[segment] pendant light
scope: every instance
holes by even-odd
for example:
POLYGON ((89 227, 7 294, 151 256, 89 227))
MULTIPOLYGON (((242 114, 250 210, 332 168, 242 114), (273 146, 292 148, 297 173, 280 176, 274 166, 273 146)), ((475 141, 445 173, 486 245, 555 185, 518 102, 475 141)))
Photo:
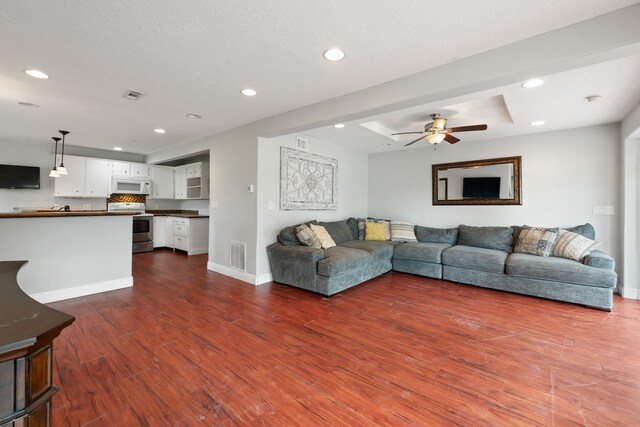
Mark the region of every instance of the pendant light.
POLYGON ((67 175, 68 173, 66 168, 63 163, 64 159, 64 158, 65 136, 71 132, 64 130, 59 130, 60 134, 62 134, 62 141, 61 158, 61 162, 57 169, 57 170, 60 175, 67 175))
POLYGON ((56 168, 57 152, 57 145, 61 138, 57 137, 53 137, 51 138, 55 141, 54 160, 53 167, 49 174, 49 177, 53 177, 55 178, 60 177, 60 174, 56 168))

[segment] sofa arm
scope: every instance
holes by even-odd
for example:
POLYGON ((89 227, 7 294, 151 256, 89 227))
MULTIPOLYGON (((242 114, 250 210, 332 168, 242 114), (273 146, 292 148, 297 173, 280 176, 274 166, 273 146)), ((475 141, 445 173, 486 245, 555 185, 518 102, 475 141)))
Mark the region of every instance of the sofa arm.
POLYGON ((286 284, 313 291, 316 291, 316 285, 317 265, 318 261, 324 258, 324 250, 305 246, 286 246, 279 243, 275 243, 267 247, 268 256, 271 268, 272 275, 275 282, 286 284))
POLYGON ((613 271, 615 267, 615 262, 613 258, 603 252, 598 250, 594 250, 588 255, 584 257, 583 263, 588 266, 609 270, 613 271))

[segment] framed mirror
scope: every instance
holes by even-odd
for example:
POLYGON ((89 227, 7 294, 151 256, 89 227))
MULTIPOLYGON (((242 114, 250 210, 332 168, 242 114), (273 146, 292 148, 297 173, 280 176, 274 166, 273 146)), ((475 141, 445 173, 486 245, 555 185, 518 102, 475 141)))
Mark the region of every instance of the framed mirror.
POLYGON ((432 205, 521 205, 521 156, 509 157, 432 165, 432 205))

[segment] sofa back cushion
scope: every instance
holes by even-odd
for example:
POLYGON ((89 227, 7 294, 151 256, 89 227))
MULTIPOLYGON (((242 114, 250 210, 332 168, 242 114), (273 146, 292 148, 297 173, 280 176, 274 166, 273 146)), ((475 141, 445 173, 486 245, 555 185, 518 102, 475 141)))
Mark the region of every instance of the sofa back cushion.
MULTIPOLYGON (((278 242, 286 246, 297 246, 301 245, 301 244, 296 235, 296 228, 302 224, 297 224, 295 225, 286 227, 281 230, 277 237, 278 242)), ((318 222, 314 220, 303 224, 318 224, 318 222)))
POLYGON ((364 225, 362 225, 362 237, 360 237, 359 228, 359 222, 363 222, 361 223, 364 224, 365 219, 360 218, 356 218, 350 217, 347 221, 347 223, 349 227, 351 232, 352 238, 351 240, 364 240, 364 225))
POLYGON ((426 227, 415 225, 415 232, 418 242, 427 243, 444 243, 452 245, 456 244, 458 240, 458 228, 452 228, 446 229, 426 227))
POLYGON ((459 234, 457 244, 463 245, 491 249, 501 250, 505 252, 512 252, 513 230, 511 227, 480 227, 461 225, 458 228, 459 234))
POLYGON ((341 220, 343 221, 325 222, 319 222, 326 230, 336 244, 339 244, 346 241, 355 240, 353 237, 352 231, 347 222, 347 220, 341 220))
POLYGON ((591 240, 595 240, 595 230, 593 226, 589 222, 584 224, 580 225, 569 228, 562 228, 565 230, 571 232, 576 233, 585 237, 591 240))
POLYGON ((305 224, 302 224, 296 228, 296 235, 298 239, 302 245, 311 247, 316 248, 321 248, 321 244, 320 240, 317 235, 313 232, 309 226, 305 224))

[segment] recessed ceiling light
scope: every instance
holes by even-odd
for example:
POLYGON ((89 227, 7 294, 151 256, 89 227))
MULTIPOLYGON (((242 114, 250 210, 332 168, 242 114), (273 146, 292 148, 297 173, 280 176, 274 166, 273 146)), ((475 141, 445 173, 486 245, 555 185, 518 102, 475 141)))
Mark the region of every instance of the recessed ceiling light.
POLYGON ((202 117, 200 115, 196 114, 188 113, 190 114, 186 114, 186 117, 192 119, 201 119, 202 117))
POLYGON ((597 102, 601 100, 602 98, 602 96, 600 95, 592 95, 585 97, 585 100, 590 103, 593 102, 597 102))
POLYGON ((119 147, 113 147, 113 150, 116 151, 123 151, 123 148, 119 147))
POLYGON ((39 70, 31 69, 27 69, 23 71, 30 76, 41 79, 49 79, 49 76, 43 72, 39 70))
POLYGON ((154 132, 159 134, 163 134, 167 132, 165 130, 160 128, 156 128, 155 130, 154 128, 154 132))
POLYGON ((257 93, 255 90, 248 88, 241 90, 241 93, 246 96, 250 96, 251 97, 256 95, 257 93))
POLYGON ((540 126, 545 124, 545 121, 541 120, 536 120, 538 121, 533 121, 529 124, 532 126, 540 126))
POLYGON ((530 79, 522 84, 521 86, 525 88, 535 88, 540 86, 543 85, 544 81, 540 79, 530 79))
POLYGON ((340 123, 336 124, 335 123, 334 127, 340 129, 344 128, 345 126, 344 124, 340 123))
POLYGON ((18 102, 18 104, 23 106, 35 108, 39 108, 40 106, 36 104, 27 102, 18 102))
POLYGON ((341 49, 335 48, 333 48, 328 50, 323 53, 323 57, 327 60, 332 61, 338 61, 342 60, 345 56, 345 54, 341 49))

